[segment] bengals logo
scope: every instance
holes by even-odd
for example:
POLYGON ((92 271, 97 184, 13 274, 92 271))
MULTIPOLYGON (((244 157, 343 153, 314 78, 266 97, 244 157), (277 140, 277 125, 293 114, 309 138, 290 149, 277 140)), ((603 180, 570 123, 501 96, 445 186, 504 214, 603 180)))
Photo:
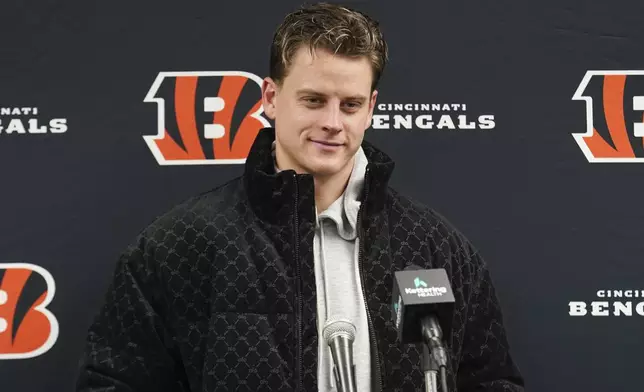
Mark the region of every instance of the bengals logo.
POLYGON ((587 128, 586 133, 572 134, 589 162, 604 162, 608 163, 629 162, 644 162, 644 71, 588 71, 583 79, 574 95, 573 100, 586 100, 586 108, 587 128))
POLYGON ((0 263, 0 359, 23 359, 35 357, 43 354, 49 350, 57 340, 59 331, 57 319, 46 307, 51 303, 55 293, 55 285, 54 280, 50 273, 43 268, 32 264, 18 263, 12 263, 6 264, 0 263))
POLYGON ((262 117, 261 92, 262 79, 251 73, 236 71, 215 71, 213 72, 163 72, 159 74, 146 96, 143 102, 156 102, 158 106, 158 133, 154 136, 146 135, 144 139, 157 161, 161 165, 218 164, 233 164, 244 163, 252 145, 261 128, 270 126, 268 120, 262 117))

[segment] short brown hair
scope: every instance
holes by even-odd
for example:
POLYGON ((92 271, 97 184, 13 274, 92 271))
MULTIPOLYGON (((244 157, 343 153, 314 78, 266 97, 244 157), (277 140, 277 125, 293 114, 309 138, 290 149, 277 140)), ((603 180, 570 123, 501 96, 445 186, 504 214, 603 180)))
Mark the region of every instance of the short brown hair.
POLYGON ((307 45, 312 52, 316 49, 325 49, 337 54, 350 57, 357 57, 366 56, 371 63, 373 74, 372 91, 376 88, 388 59, 388 48, 377 22, 361 12, 337 5, 322 2, 314 5, 304 7, 287 15, 275 32, 270 51, 270 64, 269 75, 279 85, 287 75, 288 69, 296 52, 302 45, 307 45))

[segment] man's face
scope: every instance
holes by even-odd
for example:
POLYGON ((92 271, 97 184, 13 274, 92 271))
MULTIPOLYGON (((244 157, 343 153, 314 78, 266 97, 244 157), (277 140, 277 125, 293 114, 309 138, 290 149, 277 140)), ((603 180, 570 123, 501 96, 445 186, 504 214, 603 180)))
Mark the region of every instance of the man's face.
POLYGON ((291 168, 300 173, 309 173, 316 176, 327 177, 341 172, 350 173, 353 163, 353 158, 362 143, 365 131, 370 125, 378 91, 371 92, 372 72, 369 61, 365 56, 355 59, 332 54, 325 50, 317 50, 313 57, 307 47, 301 47, 296 54, 281 86, 277 86, 271 78, 265 78, 262 88, 263 104, 266 115, 275 121, 276 141, 276 149, 281 169, 291 168))

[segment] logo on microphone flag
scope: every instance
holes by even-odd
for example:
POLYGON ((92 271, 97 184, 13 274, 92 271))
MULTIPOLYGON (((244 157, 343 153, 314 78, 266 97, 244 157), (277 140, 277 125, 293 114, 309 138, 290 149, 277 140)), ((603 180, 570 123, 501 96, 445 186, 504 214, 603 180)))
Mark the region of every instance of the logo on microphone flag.
POLYGON ((394 312, 396 316, 396 323, 395 321, 396 329, 400 327, 401 318, 402 314, 402 307, 401 309, 402 297, 398 295, 398 301, 394 303, 394 312))
POLYGON ((418 288, 422 286, 423 287, 427 287, 427 283, 422 280, 418 277, 417 276, 414 280, 415 287, 418 288))

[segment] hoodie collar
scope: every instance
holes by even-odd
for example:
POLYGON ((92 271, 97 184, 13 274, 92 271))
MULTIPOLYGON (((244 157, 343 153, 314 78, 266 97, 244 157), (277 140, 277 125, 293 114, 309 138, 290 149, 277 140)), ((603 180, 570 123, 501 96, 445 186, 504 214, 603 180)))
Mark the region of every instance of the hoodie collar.
POLYGON ((341 196, 324 211, 319 214, 318 225, 321 220, 329 219, 336 225, 338 233, 344 240, 354 240, 357 236, 357 220, 358 214, 361 204, 366 169, 368 162, 362 148, 359 148, 356 154, 352 171, 346 187, 341 196))

